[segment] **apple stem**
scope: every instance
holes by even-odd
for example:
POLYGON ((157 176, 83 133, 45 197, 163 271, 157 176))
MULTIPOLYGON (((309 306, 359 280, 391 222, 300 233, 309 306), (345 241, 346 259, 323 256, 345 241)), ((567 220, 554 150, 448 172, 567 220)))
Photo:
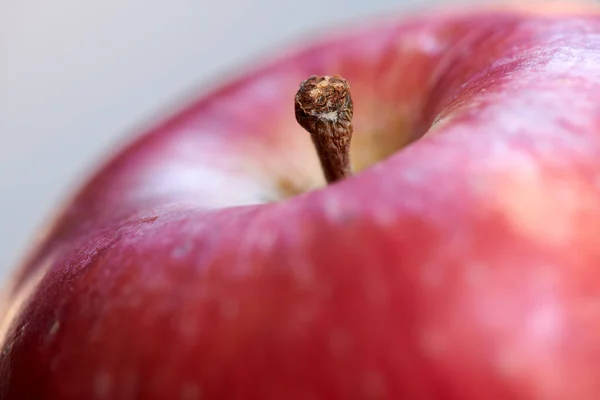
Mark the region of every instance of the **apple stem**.
POLYGON ((352 122, 353 110, 353 104, 348 84, 346 80, 338 76, 313 76, 302 82, 295 98, 295 113, 298 123, 309 132, 319 157, 322 169, 328 184, 332 183, 350 176, 352 174, 349 154, 351 137, 353 130, 352 122))

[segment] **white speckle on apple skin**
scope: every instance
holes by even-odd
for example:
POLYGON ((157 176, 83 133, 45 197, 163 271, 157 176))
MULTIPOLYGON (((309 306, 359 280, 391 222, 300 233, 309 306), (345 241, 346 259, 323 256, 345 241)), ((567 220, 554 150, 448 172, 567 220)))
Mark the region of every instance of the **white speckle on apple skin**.
POLYGON ((531 341, 516 343, 511 347, 506 347, 498 351, 497 355, 493 361, 495 369, 507 382, 513 382, 517 385, 525 380, 527 385, 534 394, 532 398, 546 399, 551 398, 578 398, 578 396, 567 396, 571 389, 565 386, 564 371, 561 371, 562 366, 556 363, 556 354, 549 348, 531 341), (560 392, 563 396, 555 396, 560 392))
POLYGON ((221 317, 226 320, 231 320, 235 319, 238 315, 239 311, 239 305, 237 301, 232 298, 228 298, 220 300, 220 309, 219 307, 221 317))
POLYGON ((186 241, 172 250, 171 255, 173 259, 181 259, 188 255, 191 251, 193 248, 193 242, 191 241, 186 241))
POLYGON ((440 329, 431 329, 427 330, 424 330, 420 333, 419 338, 419 346, 422 352, 428 357, 435 358, 442 357, 448 348, 448 342, 447 335, 443 334, 440 329))
POLYGON ((197 385, 193 383, 187 383, 182 386, 181 391, 181 400, 200 400, 202 397, 202 393, 201 388, 197 385))
POLYGON ((314 305, 299 305, 295 307, 293 312, 289 314, 290 318, 288 320, 288 327, 290 332, 298 333, 302 335, 306 335, 310 331, 311 327, 315 324, 315 320, 317 316, 318 311, 314 305))
POLYGON ((395 225, 398 219, 398 211, 391 208, 387 208, 382 206, 381 207, 377 207, 373 209, 372 213, 373 221, 378 225, 382 227, 391 227, 395 225))
POLYGON ((367 398, 372 399, 381 398, 385 397, 387 391, 386 388, 386 381, 383 375, 376 371, 368 371, 364 376, 362 384, 363 390, 363 395, 367 398))
POLYGON ((255 239, 255 243, 256 249, 262 252, 267 252, 274 248, 278 236, 278 232, 273 230, 264 230, 257 235, 255 239))
POLYGON ((424 287, 428 287, 433 289, 438 288, 443 284, 444 280, 444 272, 443 263, 434 261, 427 262, 421 269, 420 280, 424 287))
POLYGON ((334 221, 340 221, 344 219, 344 212, 342 206, 342 199, 332 193, 322 197, 323 201, 322 205, 323 207, 324 215, 326 219, 334 221))
POLYGON ((48 334, 47 335, 47 340, 49 340, 49 341, 53 339, 60 328, 60 321, 57 319, 55 319, 49 330, 48 334))
POLYGON ((94 396, 96 400, 112 399, 112 393, 113 385, 114 381, 112 376, 108 372, 104 370, 100 370, 95 374, 94 381, 94 396))
MULTIPOLYGON (((396 41, 400 52, 404 52, 408 49, 418 52, 434 56, 448 49, 447 46, 436 33, 422 31, 418 31, 403 40, 396 41)), ((395 68, 390 68, 390 75, 394 73, 401 76, 395 68)))
POLYGON ((468 284, 474 287, 479 287, 486 282, 486 279, 492 271, 485 265, 481 263, 473 262, 468 265, 465 269, 465 279, 468 284))
POLYGON ((553 304, 545 303, 545 305, 536 310, 533 314, 530 315, 526 322, 526 333, 531 337, 533 341, 550 342, 556 342, 563 326, 563 321, 562 314, 558 306, 553 304))
POLYGON ((180 334, 183 339, 187 341, 191 341, 196 340, 199 334, 200 328, 199 330, 199 325, 196 319, 190 318, 182 318, 178 325, 180 334))
POLYGON ((349 333, 344 329, 335 329, 330 333, 329 338, 328 344, 329 350, 333 356, 340 356, 350 351, 352 346, 352 341, 349 333))
POLYGON ((289 262, 290 268, 291 273, 293 273, 295 281, 299 285, 303 287, 309 287, 313 286, 316 282, 316 278, 314 269, 315 267, 313 263, 312 263, 304 257, 299 257, 295 258, 290 258, 289 262))

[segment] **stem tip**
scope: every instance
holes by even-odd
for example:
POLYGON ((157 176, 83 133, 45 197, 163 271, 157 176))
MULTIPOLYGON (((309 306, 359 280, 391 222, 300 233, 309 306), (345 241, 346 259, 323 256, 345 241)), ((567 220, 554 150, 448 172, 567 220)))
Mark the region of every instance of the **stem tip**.
POLYGON ((350 148, 350 142, 353 130, 352 122, 353 110, 353 104, 348 84, 346 80, 338 76, 313 76, 301 83, 295 98, 295 113, 298 123, 309 132, 319 157, 324 174, 328 183, 332 183, 352 175, 349 152, 350 148))

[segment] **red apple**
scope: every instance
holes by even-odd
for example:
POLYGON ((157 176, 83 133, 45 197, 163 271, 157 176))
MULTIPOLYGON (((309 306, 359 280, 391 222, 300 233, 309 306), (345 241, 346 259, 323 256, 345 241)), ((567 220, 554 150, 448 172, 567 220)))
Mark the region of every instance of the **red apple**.
POLYGON ((204 97, 140 137, 104 166, 65 208, 17 275, 7 295, 2 322, 2 355, 0 361, 0 398, 5 399, 304 399, 600 400, 600 269, 600 166, 600 13, 569 5, 542 11, 503 8, 388 19, 334 37, 274 61, 235 82, 204 97), (296 123, 292 103, 300 82, 314 74, 343 76, 350 84, 354 102, 353 175, 326 187, 309 135, 296 123))

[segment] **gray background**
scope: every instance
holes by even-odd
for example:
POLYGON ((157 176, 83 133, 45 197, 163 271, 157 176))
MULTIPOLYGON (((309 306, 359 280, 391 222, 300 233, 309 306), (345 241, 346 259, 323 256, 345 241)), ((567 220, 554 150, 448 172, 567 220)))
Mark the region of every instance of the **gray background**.
POLYGON ((0 279, 4 278, 32 241, 37 230, 67 194, 104 155, 108 153, 136 126, 158 116, 195 88, 205 87, 208 81, 237 69, 246 62, 254 63, 261 54, 273 52, 331 23, 401 9, 419 7, 429 3, 456 3, 465 1, 390 0, 111 0, 3 0, 0 4, 0 279))

